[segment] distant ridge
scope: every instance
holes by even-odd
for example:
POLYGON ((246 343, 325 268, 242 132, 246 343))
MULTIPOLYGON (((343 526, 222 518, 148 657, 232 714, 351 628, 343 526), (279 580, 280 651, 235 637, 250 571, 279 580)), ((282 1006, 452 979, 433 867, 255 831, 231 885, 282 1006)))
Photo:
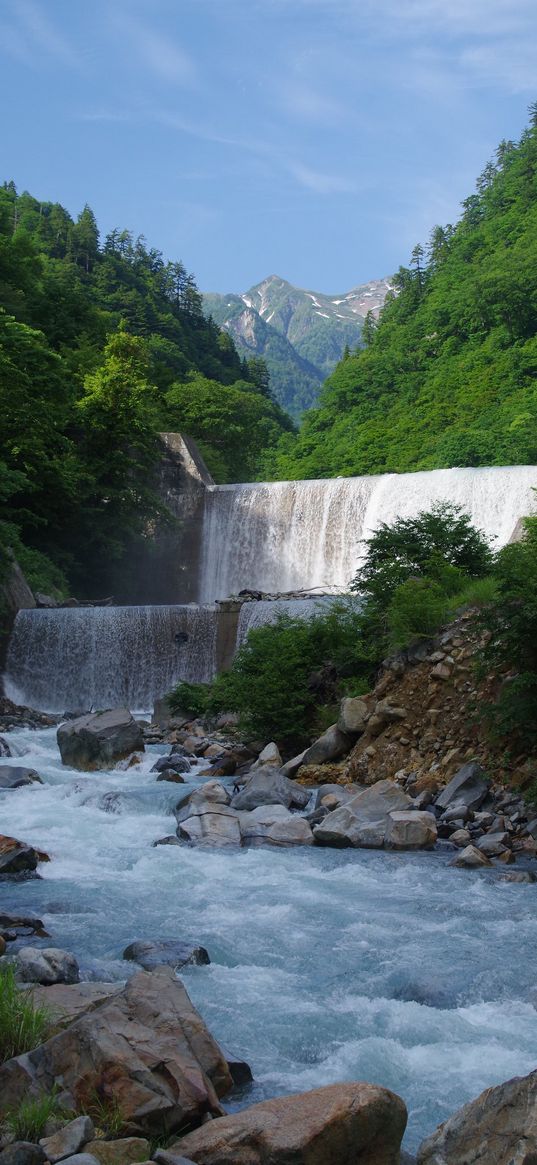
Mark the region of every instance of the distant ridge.
POLYGON ((243 356, 263 356, 270 371, 272 392, 279 403, 295 418, 317 403, 320 386, 341 358, 347 346, 352 350, 361 344, 363 321, 369 310, 377 318, 392 284, 388 279, 372 280, 341 294, 333 295, 298 288, 274 273, 242 294, 204 294, 204 309, 232 335, 238 349, 243 356))

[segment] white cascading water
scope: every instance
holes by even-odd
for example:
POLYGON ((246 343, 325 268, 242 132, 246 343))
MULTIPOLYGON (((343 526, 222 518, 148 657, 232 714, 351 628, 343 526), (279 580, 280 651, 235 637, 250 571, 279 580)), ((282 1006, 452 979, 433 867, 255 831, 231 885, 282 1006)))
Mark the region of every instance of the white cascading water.
POLYGON ((214 487, 206 493, 199 601, 208 603, 248 588, 272 592, 314 588, 344 592, 355 573, 363 551, 363 541, 383 522, 391 523, 396 517, 411 517, 442 500, 458 503, 497 548, 509 541, 520 518, 536 509, 537 466, 449 469, 402 474, 309 481, 266 483, 214 487))
POLYGON ((166 694, 179 679, 202 683, 212 678, 216 669, 217 612, 215 607, 179 606, 142 606, 23 610, 18 613, 9 645, 5 683, 6 695, 17 703, 52 712, 123 706, 136 710, 151 710, 155 698, 166 694))

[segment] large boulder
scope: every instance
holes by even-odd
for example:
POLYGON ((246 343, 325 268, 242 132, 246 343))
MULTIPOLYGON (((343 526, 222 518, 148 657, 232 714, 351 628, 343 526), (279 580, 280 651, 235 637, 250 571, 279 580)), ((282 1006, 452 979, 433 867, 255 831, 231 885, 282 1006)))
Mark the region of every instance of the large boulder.
POLYGON ((268 765, 281 768, 282 764, 282 758, 277 745, 275 742, 269 742, 260 753, 252 768, 258 768, 268 765))
POLYGON ((45 1151, 47 1159, 52 1165, 79 1152, 86 1143, 93 1139, 95 1130, 92 1120, 87 1116, 81 1116, 69 1122, 52 1135, 41 1140, 40 1145, 45 1151))
POLYGON ((211 802, 202 802, 199 806, 193 807, 191 813, 178 823, 177 835, 181 840, 210 848, 219 848, 229 846, 237 847, 241 845, 241 834, 239 820, 239 812, 225 805, 211 802))
POLYGON ((297 1095, 272 1099, 207 1124, 184 1137, 167 1151, 171 1157, 174 1152, 202 1165, 343 1165, 398 1165, 400 1144, 406 1125, 406 1109, 402 1100, 388 1089, 364 1083, 346 1083, 333 1085, 297 1095))
POLYGON ((109 768, 118 761, 127 757, 135 751, 143 751, 144 745, 142 729, 125 707, 113 710, 85 715, 60 725, 57 731, 57 740, 63 764, 69 767, 84 771, 92 771, 109 768))
POLYGON ((134 961, 146 970, 151 971, 160 966, 165 965, 178 969, 186 965, 206 965, 211 962, 207 950, 203 947, 172 939, 163 939, 161 940, 137 940, 130 944, 123 952, 123 959, 130 961, 134 961))
POLYGON ((425 811, 390 812, 386 830, 384 843, 387 848, 399 850, 431 848, 435 845, 437 838, 437 827, 434 815, 425 811))
POLYGON ((74 984, 79 982, 79 967, 76 959, 72 953, 56 948, 36 948, 27 946, 19 949, 15 957, 18 978, 23 982, 40 984, 46 986, 57 984, 74 984))
POLYGON ((337 723, 327 729, 311 746, 307 748, 302 756, 302 765, 323 763, 337 760, 341 757, 347 755, 350 751, 354 742, 353 737, 341 730, 337 723))
POLYGON ((358 697, 347 697, 342 699, 340 707, 340 714, 337 726, 342 733, 356 736, 364 732, 366 728, 370 713, 367 705, 363 700, 358 697))
POLYGON ((48 986, 36 986, 32 988, 32 997, 36 1005, 45 1007, 50 1014, 54 1032, 68 1026, 84 1014, 94 1010, 108 999, 122 991, 124 984, 116 982, 110 983, 94 981, 87 981, 74 984, 56 984, 48 986))
POLYGON ((285 776, 280 769, 270 766, 264 766, 254 771, 243 789, 233 797, 231 804, 233 809, 249 811, 262 805, 275 804, 281 804, 288 808, 305 808, 310 798, 310 794, 303 788, 285 776))
POLYGON ((170 968, 162 967, 151 973, 140 971, 130 980, 122 991, 83 1016, 30 1053, 11 1059, 0 1066, 0 1112, 17 1107, 24 1098, 50 1092, 57 1085, 65 1107, 84 1112, 97 1094, 117 1110, 126 1134, 165 1134, 181 1128, 198 1125, 206 1114, 223 1115, 218 1099, 232 1087, 232 1079, 224 1056, 192 1004, 184 987, 170 968))
POLYGON ((441 809, 446 809, 453 805, 463 805, 467 808, 475 810, 479 808, 489 792, 488 786, 484 778, 484 771, 477 762, 469 762, 458 771, 441 792, 436 799, 436 805, 441 809))
POLYGON ((27 767, 15 765, 0 765, 0 789, 14 789, 37 783, 42 784, 42 779, 36 771, 27 767))
POLYGON ((417 1154, 417 1165, 534 1165, 537 1160, 537 1070, 527 1076, 515 1078, 486 1090, 456 1112, 422 1143, 417 1154))
POLYGON ((328 814, 322 823, 314 827, 314 837, 317 844, 377 848, 382 847, 391 828, 390 813, 407 813, 413 801, 399 787, 395 782, 383 780, 361 791, 349 799, 346 803, 328 814))

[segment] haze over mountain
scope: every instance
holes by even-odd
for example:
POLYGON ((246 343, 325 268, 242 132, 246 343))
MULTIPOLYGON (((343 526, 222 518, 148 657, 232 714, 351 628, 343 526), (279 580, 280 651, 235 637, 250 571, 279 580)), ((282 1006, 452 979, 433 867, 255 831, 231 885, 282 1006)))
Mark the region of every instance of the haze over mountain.
POLYGON ((272 392, 277 401, 295 418, 317 403, 320 386, 338 363, 347 347, 354 349, 361 344, 363 321, 369 311, 377 318, 392 283, 387 279, 372 280, 341 294, 333 295, 300 289, 277 275, 271 275, 242 294, 221 295, 212 293, 203 295, 205 310, 231 334, 240 353, 248 357, 259 356, 266 361, 270 374, 272 392))

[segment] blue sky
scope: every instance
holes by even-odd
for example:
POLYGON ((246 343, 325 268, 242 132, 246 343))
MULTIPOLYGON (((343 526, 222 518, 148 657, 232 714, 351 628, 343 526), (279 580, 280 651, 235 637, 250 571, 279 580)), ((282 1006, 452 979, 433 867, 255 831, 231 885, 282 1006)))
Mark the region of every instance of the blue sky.
POLYGON ((298 285, 334 293, 394 271, 436 224, 456 220, 460 201, 473 191, 475 179, 502 138, 518 138, 525 124, 527 105, 537 97, 537 0, 0 0, 1 176, 44 199, 59 201, 75 215, 88 201, 104 234, 116 225, 142 234, 168 258, 181 258, 202 290, 241 291, 274 272, 298 285))

